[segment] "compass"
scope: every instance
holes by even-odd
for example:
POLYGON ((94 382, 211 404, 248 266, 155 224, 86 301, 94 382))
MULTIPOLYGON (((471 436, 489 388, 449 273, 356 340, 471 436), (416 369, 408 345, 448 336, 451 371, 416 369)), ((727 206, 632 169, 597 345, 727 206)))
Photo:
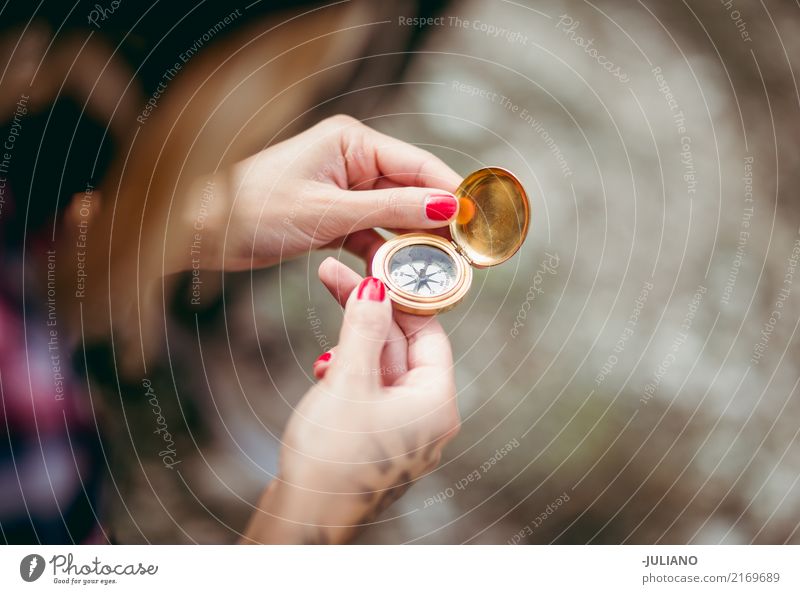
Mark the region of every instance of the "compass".
POLYGON ((504 169, 492 167, 476 171, 465 178, 456 192, 459 203, 458 214, 450 226, 451 240, 429 233, 412 233, 399 235, 387 241, 376 253, 372 262, 372 274, 382 280, 387 287, 389 296, 399 310, 420 315, 431 315, 450 309, 463 299, 472 284, 472 269, 493 266, 509 259, 521 246, 526 236, 529 223, 529 204, 526 193, 517 178, 504 169))
POLYGON ((403 247, 394 253, 389 264, 390 276, 396 288, 406 293, 422 297, 435 297, 446 293, 456 283, 457 277, 455 262, 449 254, 436 246, 423 244, 416 244, 403 247))

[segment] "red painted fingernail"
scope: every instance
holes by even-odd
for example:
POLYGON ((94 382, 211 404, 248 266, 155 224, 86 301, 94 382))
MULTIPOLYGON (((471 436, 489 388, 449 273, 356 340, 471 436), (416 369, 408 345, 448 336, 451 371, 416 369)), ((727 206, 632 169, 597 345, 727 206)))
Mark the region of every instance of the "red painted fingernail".
POLYGON ((454 216, 458 208, 458 203, 456 198, 451 194, 442 193, 429 195, 427 199, 425 209, 427 218, 436 221, 443 221, 448 220, 454 216))
POLYGON ((385 298, 385 288, 383 283, 379 279, 372 277, 366 277, 360 284, 358 289, 357 298, 360 300, 383 301, 385 298))
POLYGON ((314 366, 315 366, 320 363, 329 361, 331 359, 332 355, 330 351, 328 351, 319 356, 315 362, 314 361, 314 366))

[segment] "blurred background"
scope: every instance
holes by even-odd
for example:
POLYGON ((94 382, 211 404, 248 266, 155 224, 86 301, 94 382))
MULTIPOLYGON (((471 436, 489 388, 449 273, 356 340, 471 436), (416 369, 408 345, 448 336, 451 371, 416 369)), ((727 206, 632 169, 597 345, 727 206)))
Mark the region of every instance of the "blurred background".
MULTIPOLYGON (((18 128, 6 173, 16 200, 0 212, 7 292, 26 278, 28 290, 46 290, 45 266, 27 272, 24 245, 61 215, 65 198, 120 178, 122 168, 148 172, 163 167, 159 188, 127 186, 130 194, 167 205, 185 155, 192 154, 195 171, 210 171, 226 159, 242 158, 333 113, 347 113, 388 134, 431 150, 463 175, 488 164, 517 173, 532 198, 532 228, 520 253, 501 267, 478 271, 468 300, 441 318, 453 342, 463 429, 436 472, 422 480, 360 536, 361 543, 800 543, 800 371, 797 332, 800 315, 800 211, 796 208, 800 135, 796 62, 800 46, 800 10, 794 1, 575 1, 360 2, 147 3, 118 1, 3 7, 0 97, 4 140, 18 128), (23 93, 31 97, 21 117, 17 106, 23 93)), ((313 382, 311 363, 336 340, 342 312, 315 277, 326 251, 265 270, 232 274, 202 271, 202 304, 192 303, 192 274, 170 276, 158 289, 148 336, 147 370, 130 364, 130 326, 89 331, 94 312, 85 307, 73 342, 77 385, 103 432, 97 494, 110 535, 119 543, 234 542, 276 464, 281 431, 295 404, 313 382), (164 467, 144 377, 154 389, 181 460, 179 472, 164 467)), ((141 233, 131 253, 148 250, 148 229, 133 209, 124 223, 141 233)), ((111 286, 97 280, 94 288, 101 297, 111 286)), ((364 265, 341 255, 357 271, 364 265)))

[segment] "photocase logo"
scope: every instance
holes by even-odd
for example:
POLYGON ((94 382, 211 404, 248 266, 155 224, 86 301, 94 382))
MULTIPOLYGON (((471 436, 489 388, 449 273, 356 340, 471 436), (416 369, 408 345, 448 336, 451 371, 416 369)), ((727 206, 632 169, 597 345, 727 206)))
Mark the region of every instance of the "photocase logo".
POLYGON ((40 578, 44 571, 45 567, 45 561, 43 557, 37 554, 30 554, 23 558, 20 564, 20 574, 23 580, 27 582, 33 582, 40 578))

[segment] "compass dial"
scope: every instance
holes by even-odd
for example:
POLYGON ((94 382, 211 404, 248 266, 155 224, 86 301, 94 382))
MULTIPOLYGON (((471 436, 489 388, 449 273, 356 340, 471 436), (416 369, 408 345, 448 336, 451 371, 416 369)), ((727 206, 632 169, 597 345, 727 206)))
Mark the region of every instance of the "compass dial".
POLYGON ((455 284, 457 275, 455 263, 450 255, 436 247, 428 245, 412 245, 401 248, 394 253, 389 264, 390 277, 398 290, 420 297, 434 297, 442 295, 449 291, 455 284))

